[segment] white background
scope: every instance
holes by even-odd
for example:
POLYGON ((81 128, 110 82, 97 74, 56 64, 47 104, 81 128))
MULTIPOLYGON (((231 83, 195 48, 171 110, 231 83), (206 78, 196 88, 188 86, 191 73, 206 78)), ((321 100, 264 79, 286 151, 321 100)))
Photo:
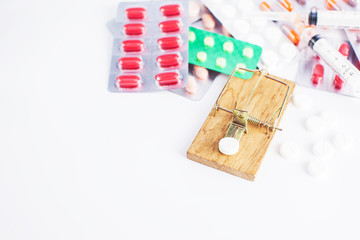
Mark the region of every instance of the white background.
MULTIPOLYGON (((194 102, 169 92, 142 94, 112 94, 107 91, 107 80, 113 39, 106 26, 116 13, 117 0, 99 1, 50 1, 0 0, 0 240, 95 239, 119 240, 148 239, 360 239, 360 197, 359 100, 329 93, 298 87, 295 91, 311 95, 312 107, 302 111, 290 104, 280 125, 286 130, 277 133, 264 160, 256 181, 250 182, 196 163, 186 158, 186 151, 203 123, 223 85, 225 78, 218 78, 202 101, 194 102), (350 151, 337 150, 329 161, 330 171, 326 178, 311 178, 305 171, 306 163, 313 158, 311 148, 314 142, 322 139, 331 141, 332 136, 340 130, 352 133, 356 138, 356 147, 350 151), (318 114, 324 109, 336 111, 342 118, 337 128, 314 134, 305 130, 304 122, 307 117, 318 114), (296 160, 285 160, 278 155, 279 144, 288 141, 299 142, 303 154, 296 160)), ((295 80, 294 66, 287 69, 281 69, 273 72, 291 80, 295 80)))

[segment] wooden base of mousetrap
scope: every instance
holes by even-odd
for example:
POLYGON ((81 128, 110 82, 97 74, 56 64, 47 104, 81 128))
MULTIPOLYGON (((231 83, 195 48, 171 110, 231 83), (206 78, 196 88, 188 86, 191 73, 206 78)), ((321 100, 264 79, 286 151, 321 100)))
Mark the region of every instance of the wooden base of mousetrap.
MULTIPOLYGON (((248 133, 243 135, 240 141, 240 145, 239 152, 231 156, 225 155, 219 152, 218 148, 219 140, 225 136, 229 124, 232 120, 232 115, 223 111, 218 111, 214 117, 214 106, 194 140, 187 153, 187 157, 192 160, 248 180, 253 181, 275 132, 270 132, 270 135, 266 135, 266 128, 254 126, 248 123, 248 133)), ((277 82, 270 80, 263 76, 255 91, 253 96, 246 109, 251 116, 260 119, 269 119, 274 112, 280 107, 286 94, 287 88, 286 86, 277 82)), ((225 90, 221 100, 221 106, 225 107, 229 109, 234 109, 237 104, 239 110, 244 106, 256 83, 261 72, 257 72, 250 80, 245 80, 233 77, 225 90)), ((290 86, 288 98, 284 106, 283 114, 291 98, 296 83, 276 77, 274 77, 287 83, 290 86)))

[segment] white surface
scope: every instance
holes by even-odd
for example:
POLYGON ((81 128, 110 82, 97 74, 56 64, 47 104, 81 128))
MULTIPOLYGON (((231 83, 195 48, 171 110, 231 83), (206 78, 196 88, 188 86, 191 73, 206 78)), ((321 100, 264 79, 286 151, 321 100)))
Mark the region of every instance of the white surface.
MULTIPOLYGON (((356 147, 349 151, 336 151, 328 163, 333 172, 326 179, 313 179, 306 172, 306 163, 313 158, 311 148, 313 141, 324 139, 330 141, 337 130, 316 134, 306 131, 303 124, 307 116, 315 115, 330 106, 345 115, 338 127, 356 137, 354 145, 359 146, 360 128, 355 125, 360 122, 360 101, 349 97, 298 87, 295 91, 312 95, 314 106, 307 110, 300 110, 290 104, 280 125, 285 130, 277 133, 262 164, 256 182, 250 182, 186 159, 186 152, 213 105, 226 78, 218 78, 202 101, 194 102, 169 92, 145 94, 110 94, 106 88, 111 53, 112 37, 105 26, 115 15, 117 1, 44 1, 0 1, 0 145, 0 239, 8 240, 103 239, 109 240, 166 239, 227 239, 359 239, 360 196, 359 191, 360 148, 356 147), (280 157, 278 151, 280 143, 294 140, 303 146, 302 158, 296 161, 288 161, 280 157)), ((272 73, 295 80, 296 64, 285 69, 273 69, 272 73)))

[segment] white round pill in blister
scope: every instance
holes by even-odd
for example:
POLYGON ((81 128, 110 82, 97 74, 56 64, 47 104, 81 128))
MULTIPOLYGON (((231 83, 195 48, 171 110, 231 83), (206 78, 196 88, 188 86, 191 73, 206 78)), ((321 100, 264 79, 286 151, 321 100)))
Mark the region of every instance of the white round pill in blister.
POLYGON ((224 137, 226 138, 222 138, 219 142, 219 151, 224 154, 227 155, 233 155, 237 153, 239 149, 239 143, 235 138, 229 137, 224 137))
POLYGON ((318 132, 323 130, 325 126, 323 120, 319 117, 315 116, 313 116, 306 119, 305 123, 305 127, 308 131, 313 132, 318 132))
POLYGON ((242 19, 238 19, 233 22, 233 26, 239 34, 243 34, 245 35, 250 29, 250 25, 248 21, 242 19))
MULTIPOLYGON (((237 1, 238 3, 238 8, 240 11, 240 12, 244 13, 248 13, 254 10, 255 8, 255 3, 254 5, 253 1, 237 1)), ((220 2, 222 1, 216 0, 220 2)))
POLYGON ((255 33, 251 34, 248 37, 247 41, 250 43, 261 46, 262 48, 264 45, 264 39, 261 35, 257 34, 253 34, 255 33))
POLYGON ((283 158, 288 159, 288 160, 297 158, 300 152, 300 148, 298 144, 291 142, 286 142, 288 143, 283 143, 280 147, 280 154, 283 158))
POLYGON ((281 43, 280 50, 280 54, 285 60, 289 60, 293 59, 296 55, 297 54, 297 50, 295 46, 291 43, 286 42, 282 44, 281 43))
POLYGON ((354 140, 355 141, 353 136, 349 134, 343 132, 335 135, 333 139, 333 143, 335 146, 336 147, 342 150, 344 150, 352 148, 354 144, 354 140))
POLYGON ((266 19, 260 18, 255 18, 251 19, 251 24, 257 31, 261 31, 263 29, 267 26, 268 22, 266 19))
POLYGON ((270 67, 274 66, 278 63, 279 59, 278 54, 276 52, 269 50, 265 50, 262 55, 261 57, 261 61, 266 67, 270 67))
POLYGON ((271 26, 265 30, 265 39, 273 44, 274 44, 278 43, 282 35, 281 35, 282 33, 280 29, 276 26, 271 26))
POLYGON ((310 161, 307 166, 307 170, 308 174, 314 177, 319 177, 325 175, 326 172, 327 174, 328 168, 328 164, 326 162, 318 161, 310 161))
POLYGON ((292 102, 294 105, 295 106, 299 108, 306 108, 310 105, 311 101, 311 97, 305 94, 299 93, 298 94, 294 94, 292 98, 292 102))
POLYGON ((226 18, 231 19, 235 18, 236 14, 236 10, 233 6, 228 4, 224 4, 221 8, 220 12, 223 17, 226 18))
POLYGON ((317 157, 322 158, 329 158, 333 153, 333 146, 328 142, 324 141, 320 141, 320 142, 315 143, 312 150, 313 150, 313 154, 317 157))
POLYGON ((327 110, 320 112, 320 116, 329 127, 335 127, 337 124, 339 120, 339 113, 335 111, 327 110))

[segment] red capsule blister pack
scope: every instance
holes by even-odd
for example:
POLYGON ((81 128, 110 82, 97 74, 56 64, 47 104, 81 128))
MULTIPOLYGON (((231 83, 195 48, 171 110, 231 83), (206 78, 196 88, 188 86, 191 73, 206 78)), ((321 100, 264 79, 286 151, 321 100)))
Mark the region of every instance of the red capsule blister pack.
POLYGON ((164 90, 182 88, 186 86, 188 71, 188 1, 184 0, 170 1, 160 1, 136 2, 124 2, 119 4, 117 17, 111 27, 114 37, 113 50, 109 81, 109 90, 112 92, 136 92, 164 90))

